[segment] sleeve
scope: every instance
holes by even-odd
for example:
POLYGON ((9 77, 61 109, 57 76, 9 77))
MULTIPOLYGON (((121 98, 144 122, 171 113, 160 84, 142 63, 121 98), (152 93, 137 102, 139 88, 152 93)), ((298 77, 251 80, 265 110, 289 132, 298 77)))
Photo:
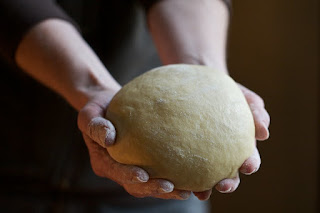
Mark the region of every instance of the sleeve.
POLYGON ((56 18, 61 19, 68 21, 77 26, 71 18, 52 0, 0 0, 0 57, 11 64, 15 64, 15 53, 18 46, 20 42, 23 37, 31 27, 42 21, 46 19, 52 18, 56 18))
MULTIPOLYGON (((157 2, 162 1, 160 0, 140 0, 141 5, 142 5, 145 10, 146 11, 147 11, 157 2)), ((223 1, 225 3, 229 10, 230 13, 231 9, 231 0, 220 0, 223 1)))

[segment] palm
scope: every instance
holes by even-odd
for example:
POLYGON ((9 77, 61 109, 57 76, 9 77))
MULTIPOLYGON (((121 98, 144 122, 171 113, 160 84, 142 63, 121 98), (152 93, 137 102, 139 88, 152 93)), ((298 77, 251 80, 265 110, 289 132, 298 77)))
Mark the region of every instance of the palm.
MULTIPOLYGON (((106 92, 98 95, 92 100, 79 112, 78 125, 83 134, 89 152, 91 164, 94 172, 99 176, 108 178, 118 183, 126 189, 128 193, 136 197, 154 197, 166 199, 187 199, 191 192, 174 189, 174 185, 168 181, 160 179, 149 179, 147 172, 140 168, 135 166, 121 164, 113 160, 105 148, 112 145, 115 141, 116 134, 115 129, 111 122, 104 118, 105 111, 111 99, 115 93, 106 92)), ((270 118, 264 107, 263 100, 256 94, 243 86, 238 84, 243 93, 253 114, 256 130, 255 134, 257 140, 266 140, 269 136, 268 127, 270 122, 270 118)), ((252 156, 247 159, 239 169, 240 172, 248 175, 255 172, 259 169, 261 161, 257 147, 252 156)), ((215 187, 218 191, 225 193, 233 192, 238 186, 240 182, 239 175, 231 179, 225 179, 219 182, 215 187)), ((201 192, 193 192, 201 200, 205 200, 210 197, 212 190, 201 192)))

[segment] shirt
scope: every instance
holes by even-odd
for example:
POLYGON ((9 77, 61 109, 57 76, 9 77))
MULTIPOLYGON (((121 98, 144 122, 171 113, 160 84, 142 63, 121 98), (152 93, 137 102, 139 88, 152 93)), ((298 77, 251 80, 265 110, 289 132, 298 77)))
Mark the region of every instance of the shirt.
POLYGON ((39 199, 75 199, 96 201, 101 201, 116 205, 143 205, 165 202, 172 202, 155 199, 136 199, 126 193, 123 188, 111 181, 96 176, 92 171, 86 147, 76 124, 77 112, 73 109, 60 97, 26 75, 16 67, 14 57, 16 49, 24 35, 36 24, 46 19, 53 18, 63 19, 75 25, 117 81, 124 84, 144 71, 148 70, 161 64, 145 25, 145 13, 158 1, 114 0, 103 1, 99 0, 1 0, 0 5, 0 66, 1 72, 0 89, 3 93, 0 100, 1 108, 1 118, 0 133, 2 137, 0 153, 0 183, 1 191, 0 196, 16 195, 27 196, 33 196, 39 199))

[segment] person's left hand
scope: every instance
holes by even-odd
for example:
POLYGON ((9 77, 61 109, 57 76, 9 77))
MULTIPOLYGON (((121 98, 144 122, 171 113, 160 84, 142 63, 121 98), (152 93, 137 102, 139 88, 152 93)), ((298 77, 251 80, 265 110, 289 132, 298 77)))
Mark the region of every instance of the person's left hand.
POLYGON ((106 91, 101 91, 91 96, 92 98, 88 100, 86 105, 80 110, 78 117, 78 124, 79 128, 82 132, 84 140, 88 149, 92 170, 98 176, 112 180, 116 182, 126 190, 132 196, 141 198, 144 197, 154 197, 164 199, 169 199, 186 200, 191 195, 191 191, 179 190, 174 188, 174 184, 167 180, 161 179, 150 178, 147 172, 143 169, 137 166, 131 165, 127 165, 116 162, 109 154, 106 147, 111 146, 115 143, 116 137, 116 130, 112 123, 104 117, 108 106, 116 91, 117 90, 104 90, 106 91))
MULTIPOLYGON (((254 92, 239 84, 238 84, 245 97, 250 108, 254 119, 255 127, 255 138, 260 141, 268 139, 269 135, 268 129, 270 122, 270 117, 264 106, 264 102, 262 98, 254 92)), ((250 175, 254 173, 259 169, 261 162, 260 156, 257 147, 256 147, 253 154, 245 161, 239 169, 240 172, 246 175, 250 175)), ((230 193, 236 190, 240 183, 239 172, 237 176, 231 179, 225 179, 219 182, 215 187, 219 192, 224 193, 230 193)), ((213 190, 209 190, 202 192, 194 192, 195 196, 197 196, 199 200, 208 200, 213 190)))

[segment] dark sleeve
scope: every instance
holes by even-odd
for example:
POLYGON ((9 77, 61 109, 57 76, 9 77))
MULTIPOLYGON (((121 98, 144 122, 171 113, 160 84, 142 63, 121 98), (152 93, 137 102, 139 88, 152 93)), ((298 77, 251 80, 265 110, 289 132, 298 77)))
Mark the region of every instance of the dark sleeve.
POLYGON ((0 57, 4 59, 10 63, 15 63, 15 52, 21 40, 28 30, 33 26, 42 21, 46 19, 52 18, 56 18, 63 19, 70 22, 74 24, 71 18, 52 0, 0 0, 0 57))
MULTIPOLYGON (((141 3, 145 10, 147 11, 157 2, 162 1, 160 0, 140 0, 141 3)), ((223 1, 225 3, 229 10, 230 13, 231 9, 231 0, 220 0, 223 1)))

